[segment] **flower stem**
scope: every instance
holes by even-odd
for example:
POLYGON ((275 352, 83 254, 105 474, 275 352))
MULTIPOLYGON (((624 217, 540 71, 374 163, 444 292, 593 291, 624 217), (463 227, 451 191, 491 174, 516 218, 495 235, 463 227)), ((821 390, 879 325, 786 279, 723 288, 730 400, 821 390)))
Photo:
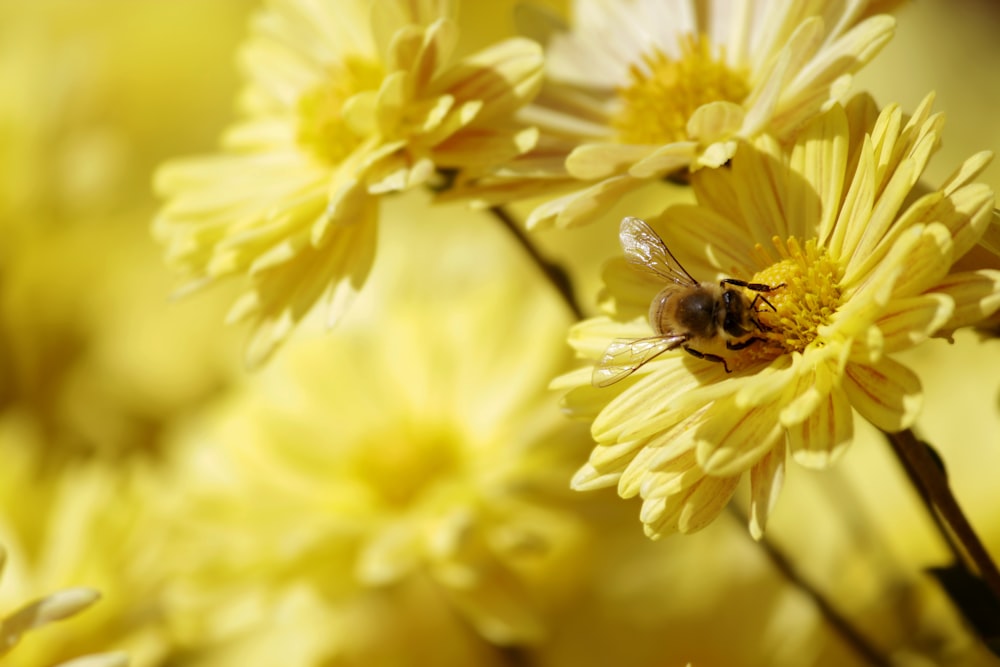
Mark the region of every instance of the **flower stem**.
POLYGON ((958 504, 948 484, 946 475, 942 467, 932 454, 930 448, 916 437, 910 429, 899 432, 886 434, 898 458, 920 494, 939 529, 952 550, 961 561, 971 563, 995 598, 1000 602, 1000 572, 958 504))
POLYGON ((581 320, 585 317, 576 297, 570 279, 563 268, 542 256, 518 223, 501 206, 493 206, 487 210, 506 227, 529 256, 531 260, 541 271, 545 277, 560 295, 574 316, 576 320, 581 320))
MULTIPOLYGON (((757 542, 775 568, 788 582, 808 596, 835 632, 867 662, 877 667, 890 667, 890 661, 877 650, 832 604, 823 593, 801 576, 784 553, 765 535, 757 542)), ((741 525, 741 532, 748 535, 746 528, 747 518, 743 510, 731 502, 728 507, 733 515, 737 517, 741 525)))

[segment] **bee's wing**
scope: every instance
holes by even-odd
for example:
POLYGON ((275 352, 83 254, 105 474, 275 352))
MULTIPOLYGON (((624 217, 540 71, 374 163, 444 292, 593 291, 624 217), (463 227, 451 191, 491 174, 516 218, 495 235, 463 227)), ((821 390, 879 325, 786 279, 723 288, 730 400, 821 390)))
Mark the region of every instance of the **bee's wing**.
POLYGON ((643 220, 631 216, 623 219, 620 228, 620 241, 627 261, 632 264, 659 277, 682 285, 695 286, 699 284, 674 257, 658 234, 643 220))
POLYGON ((625 378, 645 364, 666 351, 677 348, 689 338, 684 335, 665 335, 634 339, 616 339, 611 342, 601 359, 595 367, 592 376, 592 384, 599 388, 607 387, 625 378))

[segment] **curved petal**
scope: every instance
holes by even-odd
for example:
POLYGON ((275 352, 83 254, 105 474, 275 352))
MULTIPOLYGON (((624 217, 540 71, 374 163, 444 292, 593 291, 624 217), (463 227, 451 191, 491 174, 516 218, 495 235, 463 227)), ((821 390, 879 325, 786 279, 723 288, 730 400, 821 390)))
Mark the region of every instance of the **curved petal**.
POLYGON ((876 363, 871 365, 849 362, 845 369, 843 387, 853 407, 879 429, 890 432, 896 432, 912 426, 922 404, 922 388, 918 377, 905 366, 887 357, 883 357, 876 363))
POLYGON ((655 147, 646 145, 637 145, 613 143, 591 143, 578 146, 566 157, 565 166, 568 173, 575 178, 586 180, 592 180, 606 178, 625 171, 635 163, 649 156, 655 147))
POLYGON ((909 348, 924 341, 945 325, 954 311, 954 300, 945 294, 933 293, 925 295, 891 301, 876 323, 883 335, 883 351, 889 353, 909 348))
POLYGON ((954 309, 948 321, 943 324, 942 328, 950 331, 961 327, 973 325, 990 316, 1000 308, 1000 271, 984 269, 979 271, 957 273, 948 275, 942 282, 931 288, 931 293, 950 297, 954 304, 954 309))
POLYGON ((779 422, 780 404, 776 401, 741 410, 732 396, 717 401, 706 413, 696 433, 698 462, 708 475, 719 476, 738 475, 751 467, 776 445, 783 436, 783 429, 779 422))
POLYGON ((846 393, 838 387, 834 387, 820 398, 816 406, 806 419, 787 426, 789 447, 796 462, 808 468, 824 468, 830 465, 849 445, 853 436, 853 409, 846 393))
POLYGON ((751 535, 754 539, 759 541, 763 536, 767 521, 774 506, 783 484, 786 458, 784 447, 779 446, 774 448, 751 469, 750 484, 750 506, 749 527, 751 535))

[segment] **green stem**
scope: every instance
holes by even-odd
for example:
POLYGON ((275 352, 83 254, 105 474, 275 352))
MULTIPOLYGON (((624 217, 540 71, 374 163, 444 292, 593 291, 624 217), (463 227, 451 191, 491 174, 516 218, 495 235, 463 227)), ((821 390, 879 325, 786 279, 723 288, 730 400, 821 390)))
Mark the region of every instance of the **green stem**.
POLYGON ((897 433, 886 434, 898 458, 923 499, 944 538, 954 553, 964 562, 970 562, 996 599, 1000 602, 1000 571, 963 512, 949 486, 944 471, 932 455, 927 445, 916 438, 912 431, 908 429, 897 433))
MULTIPOLYGON (((784 553, 765 535, 757 542, 777 571, 792 585, 806 594, 835 632, 860 656, 867 662, 878 667, 891 667, 891 662, 878 651, 833 605, 822 592, 801 576, 784 553)), ((732 502, 727 507, 739 520, 742 532, 749 537, 746 527, 747 517, 741 509, 732 502)))
POLYGON ((576 298, 571 281, 563 268, 543 257, 518 223, 501 206, 493 206, 488 209, 490 213, 502 223, 510 232, 535 265, 539 268, 545 277, 556 290, 568 307, 577 321, 584 319, 584 314, 576 298))

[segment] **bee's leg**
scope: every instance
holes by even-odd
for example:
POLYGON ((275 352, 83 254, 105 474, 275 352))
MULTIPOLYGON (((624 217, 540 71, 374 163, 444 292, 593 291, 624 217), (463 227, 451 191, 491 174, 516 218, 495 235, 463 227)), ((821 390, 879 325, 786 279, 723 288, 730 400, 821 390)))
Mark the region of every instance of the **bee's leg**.
POLYGON ((754 336, 741 341, 735 342, 727 340, 726 345, 727 349, 734 350, 742 350, 757 342, 765 342, 764 338, 754 336))
POLYGON ((721 363, 727 373, 732 373, 731 369, 727 365, 726 361, 723 357, 713 354, 707 353, 703 353, 684 344, 683 349, 694 357, 712 362, 721 363))
POLYGON ((751 303, 751 308, 758 311, 757 303, 761 301, 776 312, 776 308, 760 293, 767 292, 772 292, 785 286, 785 282, 775 286, 760 283, 751 283, 736 279, 724 279, 720 281, 720 286, 732 285, 745 288, 753 291, 758 292, 751 303))
POLYGON ((720 281, 720 286, 731 285, 745 288, 757 292, 772 292, 787 285, 783 283, 775 286, 771 286, 763 283, 752 283, 737 279, 726 278, 720 281))

